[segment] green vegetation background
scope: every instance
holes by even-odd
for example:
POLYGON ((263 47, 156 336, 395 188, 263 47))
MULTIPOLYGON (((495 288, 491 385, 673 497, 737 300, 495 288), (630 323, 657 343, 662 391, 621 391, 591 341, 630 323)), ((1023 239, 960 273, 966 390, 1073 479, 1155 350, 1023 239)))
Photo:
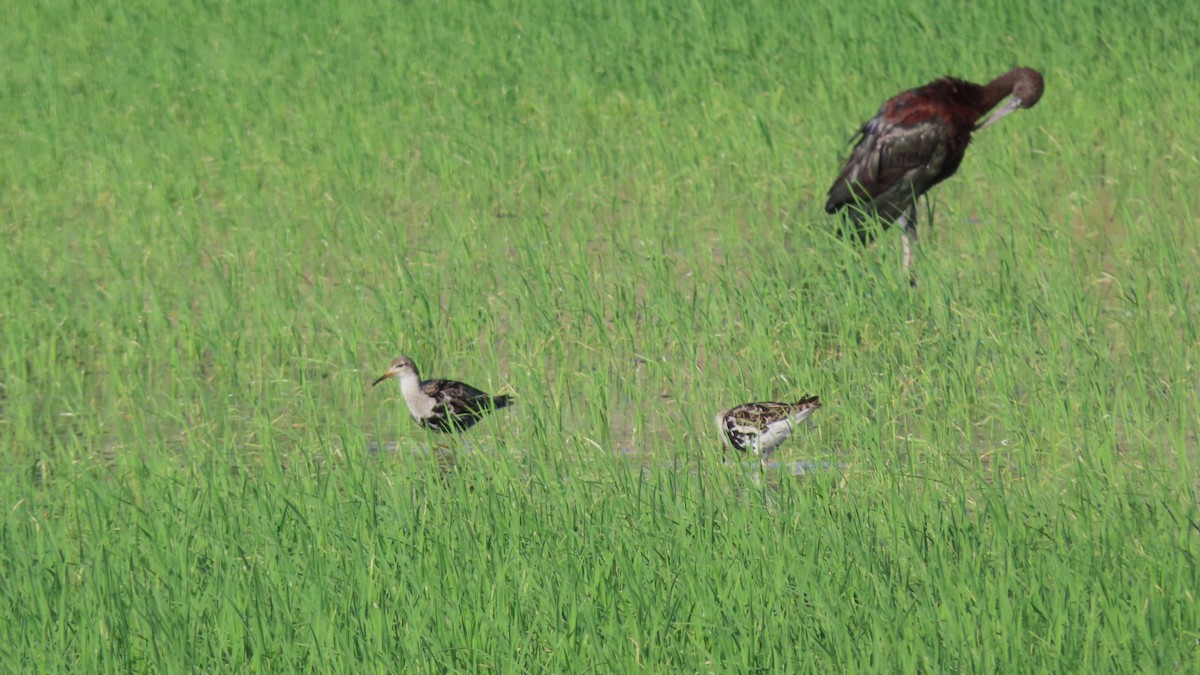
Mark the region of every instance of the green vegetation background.
POLYGON ((53 2, 6 4, 0 39, 0 469, 0 665, 6 670, 532 670, 1071 671, 1200 669, 1197 478, 1200 125, 1200 4, 1083 2, 428 2, 53 2), (895 232, 864 252, 837 240, 820 206, 854 131, 890 95, 947 73, 982 82, 1018 64, 1043 70, 1044 100, 978 135, 958 176, 934 190, 913 291, 904 283, 895 232), (450 376, 521 398, 435 458, 392 387, 366 387, 398 352, 412 355, 428 376, 450 376), (817 392, 826 405, 781 452, 781 473, 723 465, 711 417, 721 406, 817 392))

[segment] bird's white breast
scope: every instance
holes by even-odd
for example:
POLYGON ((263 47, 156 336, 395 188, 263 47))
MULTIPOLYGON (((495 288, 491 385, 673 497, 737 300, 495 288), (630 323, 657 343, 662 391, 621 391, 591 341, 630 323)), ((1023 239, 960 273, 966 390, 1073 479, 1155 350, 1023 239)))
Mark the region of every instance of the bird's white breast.
POLYGON ((420 378, 413 376, 400 378, 401 392, 412 417, 418 420, 430 417, 436 402, 434 398, 427 395, 420 389, 420 378))
POLYGON ((793 425, 791 421, 786 419, 770 423, 758 438, 759 453, 763 453, 771 450, 789 438, 793 430, 793 425))

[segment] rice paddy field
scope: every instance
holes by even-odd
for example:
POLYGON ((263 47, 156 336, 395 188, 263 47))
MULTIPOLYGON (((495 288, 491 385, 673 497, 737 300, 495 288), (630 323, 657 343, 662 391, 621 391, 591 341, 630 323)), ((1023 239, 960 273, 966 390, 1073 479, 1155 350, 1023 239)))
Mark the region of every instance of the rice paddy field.
POLYGON ((417 672, 1089 672, 1200 671, 1200 157, 1200 3, 826 0, 807 2, 306 2, 8 2, 0 45, 0 545, 0 670, 9 672, 220 671, 417 672), (855 130, 891 95, 949 73, 982 83, 1018 64, 1041 69, 1047 86, 1042 102, 978 133, 959 172, 923 202, 917 288, 908 286, 894 229, 871 248, 839 240, 822 205, 855 130), (519 400, 456 439, 428 434, 410 420, 395 382, 369 386, 397 354, 413 356, 426 376, 452 377, 519 400), (818 393, 825 404, 766 466, 723 459, 714 413, 744 401, 794 399, 818 393))

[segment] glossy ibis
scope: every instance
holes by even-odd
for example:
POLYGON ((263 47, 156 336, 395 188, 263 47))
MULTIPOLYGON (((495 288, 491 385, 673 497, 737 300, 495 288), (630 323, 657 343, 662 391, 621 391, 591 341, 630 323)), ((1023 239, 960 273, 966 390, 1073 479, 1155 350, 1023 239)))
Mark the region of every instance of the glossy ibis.
POLYGON ((513 402, 510 396, 492 396, 465 383, 444 379, 422 380, 413 359, 401 356, 394 359, 386 372, 373 382, 373 386, 391 378, 397 379, 410 414, 420 426, 441 432, 463 431, 478 423, 489 411, 506 407, 513 402))
POLYGON ((829 192, 825 209, 829 214, 845 209, 857 237, 865 244, 874 236, 866 221, 873 217, 880 219, 885 230, 893 221, 903 227, 904 269, 909 270, 912 255, 909 239, 916 246, 916 200, 934 186, 953 175, 963 160, 972 132, 990 125, 1018 108, 1031 108, 1041 99, 1044 87, 1043 77, 1037 70, 1018 66, 983 86, 952 77, 945 77, 895 96, 885 102, 874 117, 862 125, 855 137, 858 141, 829 192), (981 124, 976 123, 1007 97, 1008 101, 981 124))

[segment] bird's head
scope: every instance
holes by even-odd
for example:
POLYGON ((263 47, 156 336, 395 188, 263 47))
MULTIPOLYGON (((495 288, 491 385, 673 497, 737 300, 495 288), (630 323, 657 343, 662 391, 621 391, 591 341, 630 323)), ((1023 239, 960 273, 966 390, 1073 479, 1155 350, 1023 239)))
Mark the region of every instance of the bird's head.
POLYGON ((1019 107, 1028 109, 1034 107, 1043 95, 1044 89, 1044 77, 1036 70, 1024 67, 1016 69, 1019 74, 1013 88, 1012 96, 1020 101, 1019 107))
POLYGON ((982 129, 994 123, 1015 110, 1033 108, 1040 100, 1044 91, 1044 77, 1036 70, 1025 67, 1018 67, 1009 71, 988 85, 998 85, 1006 87, 1010 94, 1008 99, 1003 106, 999 108, 983 123, 977 126, 976 130, 982 129))
POLYGON ((372 387, 390 378, 405 379, 409 377, 419 378, 419 374, 414 361, 410 358, 406 356, 399 356, 392 361, 387 371, 373 382, 372 387))

